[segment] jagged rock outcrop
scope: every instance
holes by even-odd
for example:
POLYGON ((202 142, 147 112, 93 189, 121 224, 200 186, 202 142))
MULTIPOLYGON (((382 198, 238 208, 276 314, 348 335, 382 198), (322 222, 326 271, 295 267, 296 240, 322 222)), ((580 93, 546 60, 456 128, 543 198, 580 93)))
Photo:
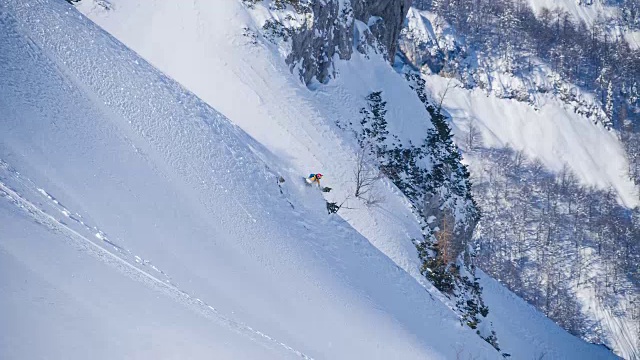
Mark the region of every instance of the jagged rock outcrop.
POLYGON ((370 25, 371 31, 377 40, 385 47, 387 51, 386 55, 389 60, 393 60, 397 45, 397 41, 406 16, 411 4, 411 0, 379 0, 375 1, 359 0, 352 0, 352 5, 355 18, 370 25))
POLYGON ((411 0, 376 0, 372 1, 358 0, 330 0, 326 1, 315 1, 305 9, 312 15, 305 25, 292 31, 290 35, 292 47, 286 61, 293 69, 297 69, 302 80, 308 85, 314 77, 324 83, 332 74, 332 60, 337 54, 340 59, 347 60, 351 58, 354 46, 361 52, 365 52, 372 48, 376 51, 381 52, 389 61, 393 60, 399 35, 403 25, 404 19, 410 7, 411 0))

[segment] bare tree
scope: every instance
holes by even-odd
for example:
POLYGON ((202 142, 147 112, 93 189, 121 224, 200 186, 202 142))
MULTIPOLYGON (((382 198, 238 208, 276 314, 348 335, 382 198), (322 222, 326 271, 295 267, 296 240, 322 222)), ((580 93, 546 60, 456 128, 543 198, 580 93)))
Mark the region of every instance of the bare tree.
POLYGON ((454 238, 453 227, 448 219, 448 216, 443 216, 443 217, 438 230, 435 234, 437 241, 436 246, 438 250, 438 254, 440 258, 444 264, 448 264, 452 263, 455 259, 454 249, 454 238))
POLYGON ((472 152, 482 145, 482 135, 478 128, 474 124, 470 122, 468 132, 466 136, 465 141, 466 148, 468 152, 472 152))
POLYGON ((449 79, 444 90, 438 93, 438 103, 436 108, 438 113, 440 113, 443 105, 443 103, 446 98, 447 94, 451 88, 456 88, 457 86, 456 84, 452 84, 452 83, 454 79, 453 78, 449 78, 449 79))
POLYGON ((377 187, 377 183, 382 179, 383 175, 376 163, 371 146, 363 146, 357 154, 355 166, 353 172, 355 185, 354 196, 364 201, 369 206, 377 205, 384 201, 384 198, 377 187))
POLYGON ((546 354, 546 353, 547 352, 543 351, 534 356, 534 359, 537 360, 541 360, 545 358, 546 354))

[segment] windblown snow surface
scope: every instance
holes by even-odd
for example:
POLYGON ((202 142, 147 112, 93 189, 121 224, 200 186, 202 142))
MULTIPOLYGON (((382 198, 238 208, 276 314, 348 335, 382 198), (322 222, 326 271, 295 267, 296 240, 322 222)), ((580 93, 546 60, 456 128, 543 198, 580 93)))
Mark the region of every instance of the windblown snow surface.
MULTIPOLYGON (((341 358, 420 359, 501 358, 499 353, 459 322, 439 293, 419 279, 418 262, 410 238, 419 235, 419 227, 402 197, 387 183, 384 190, 388 197, 386 210, 353 210, 342 217, 327 216, 322 195, 303 185, 300 175, 318 169, 326 172, 337 197, 345 193, 353 156, 352 145, 334 132, 332 117, 356 110, 368 90, 382 88, 400 101, 391 107, 392 116, 425 115, 422 106, 384 61, 360 59, 340 64, 342 78, 313 92, 300 85, 273 49, 251 46, 241 31, 252 20, 235 0, 181 2, 125 1, 117 3, 101 24, 171 77, 175 77, 207 103, 159 71, 62 0, 0 1, 0 334, 0 359, 226 358, 230 359, 341 358), (211 107, 219 109, 247 133, 211 107)), ((614 356, 603 348, 583 342, 565 332, 495 283, 487 299, 503 350, 517 359, 540 355, 557 359, 600 359, 614 356)), ((395 122, 409 132, 420 131, 420 124, 395 122)))

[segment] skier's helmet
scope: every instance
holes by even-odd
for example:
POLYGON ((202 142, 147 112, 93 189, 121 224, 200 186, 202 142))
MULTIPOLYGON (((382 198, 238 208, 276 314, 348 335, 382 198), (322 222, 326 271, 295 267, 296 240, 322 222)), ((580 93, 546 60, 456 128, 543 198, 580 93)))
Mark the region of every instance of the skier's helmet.
POLYGON ((316 173, 316 178, 320 179, 321 178, 324 176, 320 173, 318 173, 317 175, 316 173))

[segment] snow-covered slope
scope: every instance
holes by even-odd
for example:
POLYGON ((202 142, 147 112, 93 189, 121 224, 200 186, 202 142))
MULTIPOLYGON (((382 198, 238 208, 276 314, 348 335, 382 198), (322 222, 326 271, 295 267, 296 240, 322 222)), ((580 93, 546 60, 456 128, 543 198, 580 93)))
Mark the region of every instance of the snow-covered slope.
POLYGON ((616 23, 615 19, 620 17, 620 2, 593 1, 567 0, 528 0, 527 2, 538 15, 545 9, 551 10, 558 9, 562 10, 569 14, 575 22, 584 22, 587 26, 591 27, 595 25, 606 28, 614 34, 619 36, 622 35, 632 48, 640 48, 640 30, 633 30, 616 23))
MULTIPOLYGON (((488 316, 495 328, 497 334, 509 334, 508 338, 510 347, 503 350, 508 354, 510 349, 528 349, 528 353, 519 352, 512 354, 512 358, 517 359, 523 358, 544 359, 555 359, 580 358, 587 355, 568 354, 558 348, 548 347, 541 347, 535 344, 566 342, 563 346, 573 342, 567 336, 568 334, 549 319, 539 316, 539 311, 508 290, 504 286, 481 271, 477 275, 480 283, 484 289, 485 300, 489 306, 497 310, 488 316), (527 329, 548 329, 544 332, 532 332, 527 329), (512 314, 518 314, 515 318, 512 314), (523 327, 524 322, 527 326, 523 327)), ((591 349, 595 358, 612 355, 603 355, 606 351, 604 346, 592 345, 591 349)))
MULTIPOLYGON (((254 31, 263 27, 257 17, 236 1, 227 0, 215 4, 199 1, 187 5, 177 2, 161 2, 114 1, 110 12, 90 1, 80 3, 82 11, 161 70, 178 81, 228 117, 258 141, 251 146, 260 150, 264 145, 270 152, 260 152, 260 157, 287 179, 284 191, 297 210, 304 206, 303 212, 311 216, 324 204, 290 187, 290 180, 308 172, 321 171, 325 174, 326 184, 334 189, 327 197, 331 200, 342 200, 350 191, 355 148, 354 141, 334 126, 335 120, 358 121, 365 96, 372 91, 382 90, 388 103, 389 125, 408 139, 421 139, 429 125, 424 107, 401 76, 393 71, 382 59, 374 55, 369 59, 356 54, 350 62, 336 62, 337 78, 325 85, 313 85, 314 90, 307 89, 287 67, 277 48, 256 39, 254 31)), ((411 239, 420 237, 420 228, 406 201, 391 184, 384 183, 385 206, 380 208, 367 208, 356 201, 350 202, 351 209, 340 213, 353 227, 399 266, 395 271, 409 273, 430 292, 422 292, 423 297, 447 300, 427 283, 419 273, 419 262, 411 239)), ((500 322, 498 337, 502 350, 516 358, 527 358, 534 354, 554 354, 555 358, 601 358, 613 355, 598 347, 588 345, 563 331, 528 306, 522 311, 506 311, 500 302, 514 296, 503 289, 489 299, 493 323, 500 322), (519 334, 526 333, 538 341, 522 341, 519 334)), ((444 335, 451 351, 444 356, 454 358, 480 356, 466 337, 459 343, 449 335, 444 335)), ((312 241, 322 244, 333 236, 335 230, 322 227, 316 232, 301 237, 320 237, 312 241)), ((440 329, 439 321, 425 325, 430 329, 440 329)), ((312 229, 315 217, 305 225, 312 229)), ((525 305, 516 302, 509 310, 525 305)))
POLYGON ((1 10, 0 106, 2 110, 0 145, 2 193, 0 251, 2 258, 1 327, 0 358, 37 358, 42 357, 85 358, 90 351, 92 358, 373 358, 455 358, 457 343, 480 358, 499 358, 495 350, 463 326, 441 302, 431 299, 420 285, 338 217, 327 217, 321 197, 289 177, 279 190, 276 174, 260 157, 270 160, 271 154, 210 107, 152 67, 62 1, 3 2, 1 10))
POLYGON ((527 2, 536 13, 540 14, 545 8, 549 10, 560 9, 565 11, 571 15, 576 21, 584 21, 587 25, 591 26, 598 20, 603 21, 615 15, 617 7, 611 5, 607 6, 604 1, 591 1, 591 4, 586 5, 588 1, 581 2, 580 0, 528 0, 527 2))
POLYGON ((615 133, 608 131, 602 126, 595 125, 588 119, 573 112, 569 107, 556 99, 548 98, 537 108, 514 99, 503 99, 493 96, 489 96, 479 89, 464 89, 456 82, 437 76, 429 76, 427 83, 431 92, 435 95, 446 93, 443 104, 451 116, 458 144, 464 144, 470 126, 475 127, 480 133, 483 147, 500 148, 508 146, 523 151, 529 157, 540 160, 551 171, 558 172, 565 166, 577 175, 583 184, 603 189, 613 188, 617 193, 622 204, 631 208, 640 204, 637 188, 629 178, 627 173, 628 165, 624 151, 615 133))
MULTIPOLYGON (((96 22, 163 71, 171 76, 225 115, 273 153, 292 179, 315 171, 325 173, 323 184, 334 188, 327 198, 341 202, 351 190, 355 153, 355 140, 336 131, 335 120, 359 122, 360 116, 359 109, 366 105, 365 98, 371 91, 384 90, 388 114, 394 121, 389 122, 392 131, 407 134, 407 140, 420 141, 430 126, 427 111, 403 78, 381 59, 369 60, 357 55, 352 60, 338 63, 339 78, 312 92, 291 73, 276 49, 254 44, 246 35, 245 27, 261 28, 242 5, 233 0, 225 1, 224 5, 199 2, 189 7, 176 3, 157 2, 143 5, 133 2, 113 2, 114 11, 106 11, 88 1, 80 4, 80 8, 96 22)), ((394 252, 399 252, 399 259, 411 259, 404 268, 421 278, 416 267, 418 260, 414 245, 408 240, 421 237, 420 227, 405 200, 395 195, 385 205, 386 211, 349 212, 349 216, 366 216, 375 218, 374 227, 369 223, 351 223, 378 246, 389 246, 387 239, 401 233, 404 243, 386 253, 393 257, 394 252)))

